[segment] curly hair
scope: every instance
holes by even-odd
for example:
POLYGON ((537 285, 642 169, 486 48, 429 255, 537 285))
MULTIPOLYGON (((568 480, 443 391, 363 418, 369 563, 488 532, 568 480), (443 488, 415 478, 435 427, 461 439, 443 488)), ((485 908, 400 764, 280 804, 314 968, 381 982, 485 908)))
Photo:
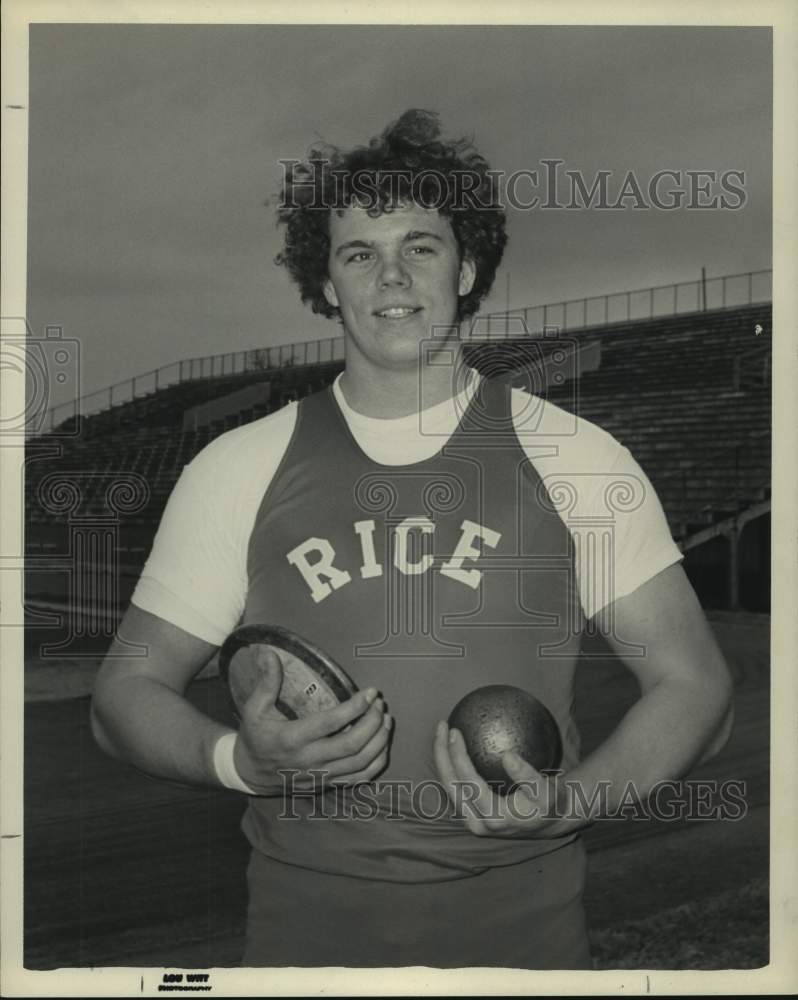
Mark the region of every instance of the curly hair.
POLYGON ((275 257, 275 263, 285 267, 300 289, 301 298, 315 313, 340 318, 340 310, 329 303, 322 290, 328 274, 330 212, 340 212, 356 203, 374 217, 407 203, 437 209, 451 224, 461 258, 474 262, 476 275, 472 290, 458 300, 457 322, 474 314, 492 285, 506 243, 505 214, 499 203, 496 175, 468 138, 443 142, 437 113, 411 108, 368 144, 346 153, 331 145, 312 148, 305 161, 282 161, 285 175, 278 212, 278 224, 286 225, 283 250, 275 257))

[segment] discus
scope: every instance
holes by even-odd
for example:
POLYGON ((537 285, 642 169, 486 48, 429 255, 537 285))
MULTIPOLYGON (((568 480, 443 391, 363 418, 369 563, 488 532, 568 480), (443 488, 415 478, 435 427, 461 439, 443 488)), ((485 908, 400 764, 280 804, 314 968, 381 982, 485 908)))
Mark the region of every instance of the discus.
POLYGON ((226 639, 219 652, 219 672, 229 691, 236 710, 240 714, 256 685, 267 670, 264 655, 269 649, 276 654, 282 664, 283 680, 275 706, 286 719, 294 720, 327 710, 350 699, 358 689, 346 672, 321 648, 283 627, 265 624, 253 624, 239 627, 226 639))

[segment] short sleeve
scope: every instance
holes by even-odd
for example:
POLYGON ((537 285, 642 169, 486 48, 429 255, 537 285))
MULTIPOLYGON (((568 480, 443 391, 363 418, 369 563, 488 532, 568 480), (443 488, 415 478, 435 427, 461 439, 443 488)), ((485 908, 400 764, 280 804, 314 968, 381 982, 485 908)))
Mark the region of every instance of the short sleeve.
POLYGON ((133 603, 210 643, 218 646, 236 625, 244 606, 246 587, 245 561, 231 529, 234 523, 234 496, 218 489, 218 473, 212 460, 200 457, 185 467, 169 499, 153 543, 152 549, 132 598, 133 603))
POLYGON ((150 553, 132 597, 133 604, 214 645, 220 645, 239 622, 245 608, 248 584, 247 560, 250 534, 264 495, 283 456, 295 422, 296 403, 275 414, 218 437, 185 467, 168 501, 150 553))
POLYGON ((596 501, 604 512, 609 507, 612 530, 609 544, 604 552, 597 551, 591 556, 601 564, 594 566, 584 566, 580 575, 580 588, 583 593, 583 607, 587 618, 591 618, 612 602, 631 593, 666 568, 682 559, 683 554, 673 539, 659 498, 648 477, 628 449, 617 443, 617 454, 610 471, 608 487, 596 501), (603 578, 609 585, 608 589, 595 593, 589 593, 589 582, 603 578))
POLYGON ((652 483, 628 449, 602 428, 555 405, 519 390, 513 390, 513 415, 519 442, 540 476, 552 504, 571 533, 580 604, 587 620, 619 598, 625 596, 683 557, 672 538, 664 511, 652 483))

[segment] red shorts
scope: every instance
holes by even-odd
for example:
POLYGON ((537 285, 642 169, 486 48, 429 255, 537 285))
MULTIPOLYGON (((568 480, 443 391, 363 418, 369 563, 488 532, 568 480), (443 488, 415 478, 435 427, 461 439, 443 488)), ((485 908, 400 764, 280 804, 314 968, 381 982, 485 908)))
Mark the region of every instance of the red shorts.
POLYGON ((478 966, 530 969, 592 969, 582 901, 586 863, 583 845, 578 839, 546 855, 518 864, 496 868, 472 877, 432 883, 381 882, 323 873, 284 864, 253 850, 248 870, 249 901, 246 950, 242 964, 248 967, 319 966, 378 967, 425 966, 443 968, 478 966))

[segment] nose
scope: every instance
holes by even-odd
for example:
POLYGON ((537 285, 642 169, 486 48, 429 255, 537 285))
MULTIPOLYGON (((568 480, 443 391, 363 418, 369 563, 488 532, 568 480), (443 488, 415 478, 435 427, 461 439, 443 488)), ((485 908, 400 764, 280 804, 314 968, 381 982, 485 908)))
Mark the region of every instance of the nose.
POLYGON ((379 281, 380 287, 385 288, 393 286, 408 287, 411 279, 402 259, 400 255, 391 254, 383 258, 382 264, 379 275, 379 281))

